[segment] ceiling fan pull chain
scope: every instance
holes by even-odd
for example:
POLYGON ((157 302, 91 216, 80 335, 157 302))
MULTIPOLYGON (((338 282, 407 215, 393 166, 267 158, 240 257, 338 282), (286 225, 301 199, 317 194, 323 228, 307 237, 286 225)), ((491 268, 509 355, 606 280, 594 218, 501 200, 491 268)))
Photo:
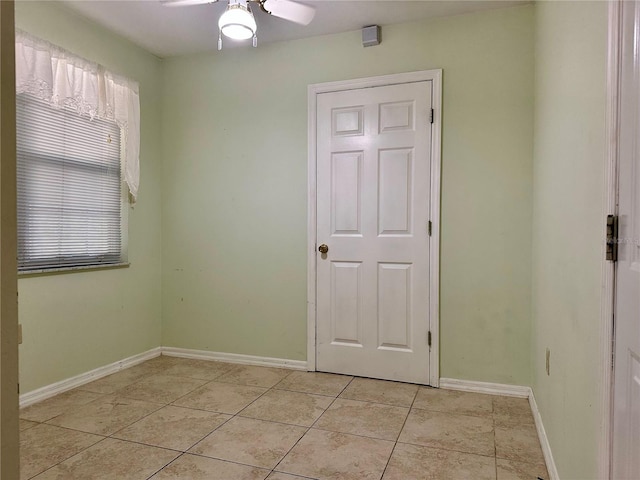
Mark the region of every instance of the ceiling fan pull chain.
POLYGON ((222 34, 220 30, 219 34, 218 43, 218 49, 219 51, 222 50, 222 34))
POLYGON ((257 36, 254 32, 253 39, 253 46, 254 48, 257 47, 257 36))

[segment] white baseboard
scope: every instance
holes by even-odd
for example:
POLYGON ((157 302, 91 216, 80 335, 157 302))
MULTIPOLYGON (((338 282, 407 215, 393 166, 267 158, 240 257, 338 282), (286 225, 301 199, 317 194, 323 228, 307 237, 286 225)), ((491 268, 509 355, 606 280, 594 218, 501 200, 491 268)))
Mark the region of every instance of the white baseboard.
POLYGON ((549 480, 559 480, 559 475, 557 469, 543 423, 542 418, 538 409, 533 390, 529 397, 529 401, 534 419, 537 431, 547 468, 549 475, 549 480))
POLYGON ((90 371, 37 389, 20 395, 19 405, 22 408, 85 384, 158 356, 164 355, 184 358, 221 361, 229 363, 287 368, 298 370, 307 370, 307 362, 303 361, 246 355, 196 350, 171 347, 157 347, 150 350, 90 371))
POLYGON ((19 404, 21 408, 43 400, 72 389, 98 379, 117 372, 125 368, 131 367, 155 357, 161 355, 161 347, 157 347, 147 351, 124 359, 105 366, 100 367, 90 371, 37 389, 20 395, 19 404))
POLYGON ((256 356, 248 355, 188 349, 172 347, 161 347, 163 355, 192 359, 211 360, 241 364, 261 366, 279 367, 300 370, 307 370, 307 362, 305 361, 256 356))
POLYGON ((440 378, 440 388, 445 389, 487 394, 525 398, 529 398, 531 394, 531 387, 513 385, 492 383, 444 378, 440 378))
POLYGON ((524 398, 528 398, 545 461, 550 478, 547 480, 559 480, 559 476, 544 427, 541 416, 536 403, 533 391, 530 387, 472 381, 444 378, 440 378, 440 388, 454 390, 495 395, 500 395, 524 398))

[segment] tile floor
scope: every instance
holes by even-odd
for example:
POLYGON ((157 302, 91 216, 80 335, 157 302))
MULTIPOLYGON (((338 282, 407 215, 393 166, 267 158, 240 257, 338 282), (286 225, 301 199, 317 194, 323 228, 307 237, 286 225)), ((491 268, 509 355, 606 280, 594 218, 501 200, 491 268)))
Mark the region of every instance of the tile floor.
POLYGON ((21 410, 21 479, 57 480, 166 480, 173 479, 196 480, 278 480, 323 479, 358 480, 378 479, 389 480, 433 479, 514 480, 548 478, 528 400, 442 390, 407 384, 320 373, 313 373, 161 356, 21 410))

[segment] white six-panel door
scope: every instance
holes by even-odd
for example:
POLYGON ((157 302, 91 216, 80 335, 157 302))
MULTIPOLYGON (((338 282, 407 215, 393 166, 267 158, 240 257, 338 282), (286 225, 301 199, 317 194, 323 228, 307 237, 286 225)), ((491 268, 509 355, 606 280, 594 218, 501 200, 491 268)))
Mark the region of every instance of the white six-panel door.
POLYGON ((615 332, 614 411, 612 478, 616 480, 636 480, 640 478, 640 144, 638 140, 640 132, 640 38, 637 33, 640 28, 640 2, 623 2, 623 34, 620 103, 620 126, 618 180, 618 208, 619 226, 618 261, 616 265, 615 332))
POLYGON ((317 246, 327 246, 326 255, 318 251, 316 260, 317 282, 317 370, 418 383, 429 384, 429 287, 430 275, 429 254, 431 118, 432 80, 402 84, 317 94, 317 213, 317 246))

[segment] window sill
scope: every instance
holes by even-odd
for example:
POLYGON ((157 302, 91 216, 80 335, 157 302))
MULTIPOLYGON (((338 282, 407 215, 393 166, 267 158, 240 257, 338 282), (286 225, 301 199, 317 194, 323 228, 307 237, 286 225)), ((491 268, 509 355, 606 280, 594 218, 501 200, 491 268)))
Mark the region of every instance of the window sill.
POLYGON ((127 262, 121 262, 123 263, 100 265, 81 266, 73 267, 51 268, 18 272, 18 278, 64 274, 85 272, 89 271, 104 270, 127 268, 131 265, 127 262))

